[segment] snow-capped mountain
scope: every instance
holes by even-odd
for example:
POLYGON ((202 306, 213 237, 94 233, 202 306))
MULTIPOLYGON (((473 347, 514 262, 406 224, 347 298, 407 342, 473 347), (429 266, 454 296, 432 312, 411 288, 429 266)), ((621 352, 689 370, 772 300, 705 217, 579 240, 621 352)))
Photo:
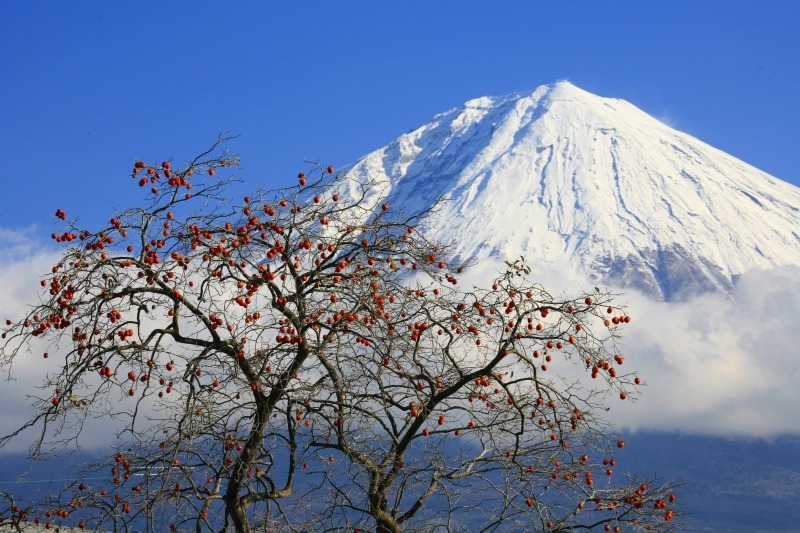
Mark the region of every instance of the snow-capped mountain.
POLYGON ((344 170, 361 181, 374 180, 381 195, 392 195, 411 213, 433 205, 440 196, 445 200, 432 225, 431 236, 451 244, 458 258, 468 261, 497 257, 510 260, 523 253, 532 264, 556 265, 568 262, 593 279, 639 289, 659 298, 672 299, 710 290, 729 292, 737 276, 751 269, 800 264, 800 190, 692 137, 670 128, 624 100, 599 97, 563 81, 525 93, 474 99, 460 107, 435 116, 429 123, 404 135, 344 170))

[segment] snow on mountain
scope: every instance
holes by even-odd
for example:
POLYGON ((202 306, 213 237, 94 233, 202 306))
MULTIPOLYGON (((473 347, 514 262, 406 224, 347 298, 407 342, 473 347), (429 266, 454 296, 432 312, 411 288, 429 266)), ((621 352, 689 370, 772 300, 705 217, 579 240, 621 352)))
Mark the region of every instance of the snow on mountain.
POLYGON ((473 99, 460 107, 435 116, 428 124, 408 133, 343 170, 363 182, 372 180, 379 185, 375 194, 395 196, 408 212, 422 211, 443 197, 444 203, 433 221, 430 235, 450 244, 456 256, 465 262, 490 258, 512 259, 522 253, 531 263, 552 267, 568 263, 594 280, 614 283, 668 300, 708 291, 730 293, 737 276, 751 269, 800 264, 800 190, 696 139, 669 127, 624 100, 598 97, 563 81, 537 88, 534 92, 473 99))

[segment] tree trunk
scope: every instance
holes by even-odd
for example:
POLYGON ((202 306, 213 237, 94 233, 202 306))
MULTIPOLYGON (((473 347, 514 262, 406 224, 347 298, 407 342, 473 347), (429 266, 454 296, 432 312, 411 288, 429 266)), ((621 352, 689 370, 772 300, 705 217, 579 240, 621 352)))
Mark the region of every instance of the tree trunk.
POLYGON ((402 533, 402 528, 397 524, 396 520, 387 513, 383 512, 381 513, 376 513, 375 515, 378 522, 377 525, 377 533, 402 533))
POLYGON ((246 514, 246 508, 233 502, 227 502, 227 509, 236 533, 252 533, 252 530, 246 514))
POLYGON ((377 533, 402 533, 402 529, 393 516, 386 511, 387 503, 385 495, 379 495, 370 497, 370 509, 377 522, 377 533))
POLYGON ((241 491, 245 480, 248 467, 252 462, 260 445, 262 436, 267 425, 271 411, 271 406, 268 406, 263 397, 256 393, 255 397, 258 405, 256 409, 256 418, 250 435, 241 454, 233 469, 224 498, 226 506, 236 533, 251 533, 252 529, 247 516, 247 506, 243 504, 241 497, 241 491))

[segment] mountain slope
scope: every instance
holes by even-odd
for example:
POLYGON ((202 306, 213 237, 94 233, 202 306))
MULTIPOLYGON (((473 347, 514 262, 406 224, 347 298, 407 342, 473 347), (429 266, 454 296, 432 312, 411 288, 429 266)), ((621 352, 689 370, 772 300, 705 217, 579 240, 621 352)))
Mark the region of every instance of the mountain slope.
POLYGON ((800 190, 657 120, 625 101, 596 96, 563 81, 526 93, 480 98, 434 117, 432 121, 359 160, 346 170, 361 181, 377 181, 381 195, 395 195, 408 211, 420 211, 445 198, 431 229, 432 236, 450 243, 459 258, 468 262, 494 256, 505 259, 523 254, 535 263, 553 266, 570 263, 596 280, 614 281, 623 286, 637 288, 659 298, 673 299, 708 290, 728 292, 738 275, 748 270, 800 263, 800 190))

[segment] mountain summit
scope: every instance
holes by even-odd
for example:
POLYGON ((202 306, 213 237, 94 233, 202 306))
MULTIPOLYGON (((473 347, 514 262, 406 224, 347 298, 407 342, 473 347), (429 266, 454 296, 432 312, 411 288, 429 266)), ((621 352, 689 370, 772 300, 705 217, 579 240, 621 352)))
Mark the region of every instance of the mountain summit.
POLYGON ((444 202, 431 227, 432 237, 448 242, 459 259, 470 262, 494 256, 507 260, 523 254, 534 264, 556 265, 570 263, 594 279, 641 290, 657 298, 675 299, 710 290, 729 293, 737 276, 750 269, 800 264, 800 190, 657 120, 625 101, 593 95, 563 80, 528 93, 472 99, 460 107, 435 116, 429 123, 404 135, 345 169, 361 181, 372 180, 380 184, 380 194, 396 196, 409 211, 421 211, 443 198, 444 202))

